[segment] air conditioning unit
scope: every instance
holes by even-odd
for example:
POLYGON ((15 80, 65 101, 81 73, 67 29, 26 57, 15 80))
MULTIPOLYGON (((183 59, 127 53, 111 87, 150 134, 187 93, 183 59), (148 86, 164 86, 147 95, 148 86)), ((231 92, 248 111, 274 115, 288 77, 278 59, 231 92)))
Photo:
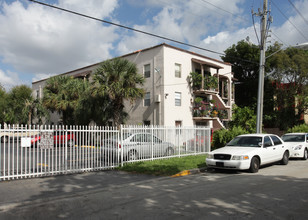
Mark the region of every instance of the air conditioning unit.
POLYGON ((161 95, 160 94, 155 96, 155 101, 156 103, 160 103, 161 101, 161 95))

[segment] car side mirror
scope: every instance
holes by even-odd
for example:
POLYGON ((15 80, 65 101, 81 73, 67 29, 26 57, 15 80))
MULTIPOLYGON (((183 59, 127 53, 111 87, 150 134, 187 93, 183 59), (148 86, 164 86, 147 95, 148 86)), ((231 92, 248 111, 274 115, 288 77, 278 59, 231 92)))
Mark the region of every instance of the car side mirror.
POLYGON ((260 147, 264 146, 263 145, 262 142, 259 142, 258 145, 260 147))

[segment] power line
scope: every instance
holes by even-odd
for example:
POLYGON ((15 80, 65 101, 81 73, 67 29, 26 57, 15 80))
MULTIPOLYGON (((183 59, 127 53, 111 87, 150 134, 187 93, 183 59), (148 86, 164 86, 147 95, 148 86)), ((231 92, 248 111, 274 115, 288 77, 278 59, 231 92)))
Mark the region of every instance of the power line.
POLYGON ((226 10, 225 9, 218 6, 210 2, 205 0, 200 0, 202 1, 210 5, 211 5, 216 8, 227 13, 231 14, 233 16, 240 18, 241 20, 248 21, 245 17, 244 19, 243 17, 238 15, 226 10))
POLYGON ((305 22, 308 26, 308 22, 305 18, 301 13, 295 6, 292 2, 291 0, 288 0, 289 2, 292 6, 302 18, 305 22))
POLYGON ((183 42, 179 41, 166 37, 148 32, 133 28, 116 23, 101 19, 90 16, 80 13, 70 10, 62 8, 52 5, 34 0, 29 0, 29 1, 43 5, 49 7, 59 10, 74 14, 80 16, 87 18, 105 23, 119 27, 133 31, 147 35, 165 40, 180 44, 190 47, 209 52, 221 55, 226 55, 223 53, 207 49, 197 46, 183 42))
MULTIPOLYGON (((172 42, 186 46, 190 47, 209 52, 224 56, 225 55, 227 54, 219 52, 218 52, 190 44, 176 40, 166 37, 137 29, 133 28, 123 25, 105 20, 97 18, 87 15, 70 10, 62 8, 52 5, 38 1, 34 0, 28 0, 30 1, 45 6, 76 15, 94 20, 112 25, 129 30, 144 34, 150 36, 158 38, 172 42)), ((251 63, 258 64, 258 63, 253 61, 244 59, 237 57, 232 57, 232 58, 251 63)))
POLYGON ((273 4, 278 10, 286 19, 298 32, 298 34, 299 32, 301 36, 307 41, 308 41, 308 38, 294 25, 289 19, 280 9, 275 3, 273 0, 272 1, 273 4))

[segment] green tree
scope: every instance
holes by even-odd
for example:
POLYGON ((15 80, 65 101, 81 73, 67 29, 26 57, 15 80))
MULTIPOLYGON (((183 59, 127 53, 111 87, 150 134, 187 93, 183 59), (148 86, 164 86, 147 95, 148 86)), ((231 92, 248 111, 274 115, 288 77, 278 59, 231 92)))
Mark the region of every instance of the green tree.
POLYGON ((5 121, 5 116, 7 108, 7 94, 5 90, 1 84, 0 85, 0 124, 3 124, 5 121))
POLYGON ((133 102, 138 98, 142 98, 144 95, 144 89, 137 87, 143 85, 144 79, 142 75, 138 74, 138 70, 135 64, 125 59, 116 58, 114 59, 108 60, 101 63, 99 67, 95 70, 93 78, 93 95, 97 97, 106 97, 107 95, 110 102, 110 106, 113 110, 112 118, 115 126, 119 126, 122 122, 123 123, 127 115, 124 108, 124 100, 129 100, 133 102))
POLYGON ((232 120, 229 124, 230 128, 239 127, 244 129, 248 132, 250 133, 254 133, 256 129, 256 116, 253 109, 247 106, 243 107, 243 108, 236 106, 234 106, 232 110, 233 111, 232 116, 232 120))
POLYGON ((235 90, 235 101, 237 105, 241 107, 248 106, 256 106, 257 100, 258 81, 259 65, 259 48, 257 45, 251 44, 243 40, 237 43, 236 45, 234 44, 230 47, 224 51, 226 55, 221 57, 223 61, 228 62, 232 64, 232 71, 234 72, 234 76, 237 80, 235 90))
POLYGON ((75 118, 75 111, 81 98, 85 91, 89 89, 89 85, 88 81, 85 81, 77 78, 73 78, 69 76, 58 76, 50 78, 46 81, 46 85, 44 89, 43 105, 52 112, 55 111, 62 115, 63 124, 67 125, 71 125, 76 124, 75 118))
POLYGON ((32 95, 32 89, 29 87, 25 85, 19 85, 21 86, 16 86, 11 89, 7 96, 7 109, 5 115, 5 122, 9 124, 27 124, 28 122, 28 114, 24 110, 26 103, 33 100, 32 95))
POLYGON ((284 50, 281 50, 280 45, 276 44, 268 49, 272 52, 279 51, 272 56, 267 60, 267 67, 271 72, 271 76, 275 90, 276 103, 275 104, 279 118, 284 120, 279 120, 279 127, 284 130, 297 124, 303 123, 302 115, 307 111, 308 107, 308 84, 308 52, 300 49, 294 48, 288 48, 284 50))

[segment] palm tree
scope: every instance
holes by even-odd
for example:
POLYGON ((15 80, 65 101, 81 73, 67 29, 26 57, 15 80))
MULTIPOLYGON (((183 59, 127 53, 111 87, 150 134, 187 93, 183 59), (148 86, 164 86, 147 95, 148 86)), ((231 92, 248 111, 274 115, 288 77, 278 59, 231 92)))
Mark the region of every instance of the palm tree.
POLYGON ((89 88, 89 82, 67 76, 58 76, 47 79, 46 86, 45 85, 44 92, 43 105, 52 111, 57 111, 60 115, 62 112, 62 117, 63 123, 68 125, 75 124, 74 116, 74 112, 82 94, 83 94, 85 90, 89 88))
POLYGON ((108 96, 110 101, 110 107, 112 108, 113 116, 112 118, 115 126, 119 126, 124 120, 127 114, 124 110, 124 100, 130 100, 132 104, 137 98, 142 98, 144 95, 144 90, 137 86, 142 86, 144 81, 144 77, 139 74, 135 63, 133 63, 125 59, 119 58, 108 60, 101 63, 99 67, 94 71, 93 82, 93 91, 92 91, 95 96, 100 95, 101 97, 108 96))

